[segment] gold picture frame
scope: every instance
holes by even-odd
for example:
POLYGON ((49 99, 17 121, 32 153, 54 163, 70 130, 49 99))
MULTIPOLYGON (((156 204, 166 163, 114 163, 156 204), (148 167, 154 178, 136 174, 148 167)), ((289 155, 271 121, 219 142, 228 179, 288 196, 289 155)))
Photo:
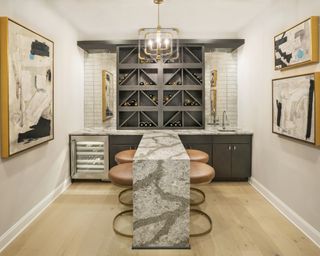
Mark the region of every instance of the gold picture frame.
POLYGON ((275 70, 284 70, 292 68, 315 63, 319 62, 319 26, 318 24, 319 20, 318 16, 311 16, 311 17, 286 30, 279 34, 274 37, 274 66, 275 70))
POLYGON ((112 105, 112 102, 110 97, 112 97, 111 92, 111 86, 113 86, 113 74, 110 72, 106 70, 102 70, 102 121, 105 122, 113 116, 112 110, 113 106, 109 106, 112 105))
POLYGON ((0 104, 1 154, 1 158, 7 158, 46 142, 54 139, 54 42, 43 36, 7 17, 0 17, 0 88, 1 100, 0 104))
POLYGON ((310 73, 293 76, 285 77, 272 80, 272 132, 276 134, 312 144, 316 146, 320 146, 320 72, 313 72, 315 73, 310 73))

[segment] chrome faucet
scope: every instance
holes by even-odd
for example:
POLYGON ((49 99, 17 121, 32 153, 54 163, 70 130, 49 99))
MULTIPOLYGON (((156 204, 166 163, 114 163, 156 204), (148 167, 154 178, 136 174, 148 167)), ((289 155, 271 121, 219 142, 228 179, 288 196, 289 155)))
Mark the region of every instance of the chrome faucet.
POLYGON ((225 111, 223 111, 222 125, 222 129, 226 129, 226 122, 228 121, 227 112, 225 111))

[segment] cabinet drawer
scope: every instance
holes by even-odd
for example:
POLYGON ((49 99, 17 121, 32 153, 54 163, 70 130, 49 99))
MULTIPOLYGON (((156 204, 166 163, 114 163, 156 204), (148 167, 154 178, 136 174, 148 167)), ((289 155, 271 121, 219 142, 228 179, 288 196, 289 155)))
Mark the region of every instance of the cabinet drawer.
POLYGON ((212 143, 212 135, 179 135, 180 138, 183 144, 199 144, 208 143, 212 143))
POLYGON ((250 135, 214 135, 213 138, 213 142, 214 144, 223 143, 251 143, 251 140, 252 136, 250 135))
POLYGON ((110 145, 123 145, 138 144, 140 143, 142 136, 143 135, 112 135, 110 136, 109 137, 109 141, 110 145))

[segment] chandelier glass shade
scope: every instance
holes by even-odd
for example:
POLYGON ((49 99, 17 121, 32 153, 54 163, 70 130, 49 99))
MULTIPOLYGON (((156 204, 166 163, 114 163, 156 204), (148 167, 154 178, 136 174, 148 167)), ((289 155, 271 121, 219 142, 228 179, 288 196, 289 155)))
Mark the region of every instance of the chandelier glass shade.
POLYGON ((162 28, 160 25, 160 20, 159 5, 163 2, 160 0, 153 0, 158 6, 158 26, 155 28, 141 28, 139 31, 139 36, 138 41, 139 39, 139 59, 143 61, 153 60, 156 61, 160 61, 160 60, 164 62, 168 60, 173 60, 179 58, 179 39, 178 37, 179 33, 178 29, 174 28, 162 28))

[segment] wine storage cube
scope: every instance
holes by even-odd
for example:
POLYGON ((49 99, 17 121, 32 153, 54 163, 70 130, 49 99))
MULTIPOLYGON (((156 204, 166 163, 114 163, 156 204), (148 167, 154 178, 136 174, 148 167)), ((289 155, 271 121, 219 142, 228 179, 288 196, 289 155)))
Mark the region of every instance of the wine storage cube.
POLYGON ((200 129, 204 127, 204 47, 200 45, 182 45, 179 49, 179 58, 174 60, 167 59, 162 62, 157 62, 150 60, 140 60, 138 54, 138 49, 136 45, 129 45, 117 47, 118 59, 118 63, 117 105, 117 113, 118 111, 117 126, 118 129, 149 129, 196 128, 200 129))

